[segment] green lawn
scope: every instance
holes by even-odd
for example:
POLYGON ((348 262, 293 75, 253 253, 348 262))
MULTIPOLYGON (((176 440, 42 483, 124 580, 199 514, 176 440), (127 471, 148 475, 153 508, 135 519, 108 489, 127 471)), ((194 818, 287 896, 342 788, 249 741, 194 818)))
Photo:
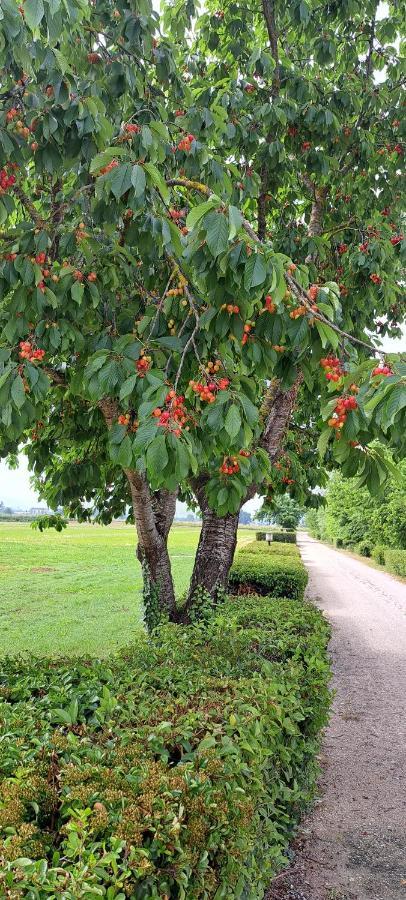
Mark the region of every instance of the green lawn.
MULTIPOLYGON (((142 627, 141 590, 140 568, 135 556, 135 530, 133 526, 70 525, 61 533, 50 531, 40 534, 26 524, 0 523, 0 654, 28 651, 40 654, 69 654, 73 653, 103 655, 131 642, 142 627)), ((199 535, 199 527, 174 526, 169 542, 177 595, 181 595, 187 588, 199 535)), ((252 539, 253 530, 241 529, 239 535, 240 542, 252 539)))

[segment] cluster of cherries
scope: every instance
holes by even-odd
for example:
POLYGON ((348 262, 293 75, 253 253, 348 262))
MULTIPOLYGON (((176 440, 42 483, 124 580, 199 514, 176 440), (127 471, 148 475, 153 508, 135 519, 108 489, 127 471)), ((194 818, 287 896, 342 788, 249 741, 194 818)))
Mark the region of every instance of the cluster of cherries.
POLYGON ((335 407, 333 416, 328 421, 329 426, 335 429, 340 429, 344 426, 348 412, 358 408, 358 404, 356 398, 353 396, 348 396, 339 398, 335 407))
POLYGON ((334 382, 338 382, 343 375, 344 375, 344 371, 341 366, 340 360, 337 357, 331 356, 320 359, 320 365, 324 368, 326 375, 326 380, 334 382))
POLYGON ((225 311, 231 315, 232 314, 239 314, 241 308, 237 305, 229 304, 224 304, 226 303, 222 304, 221 309, 223 311, 225 311))
POLYGON ((374 284, 379 285, 382 283, 382 278, 376 273, 372 273, 369 277, 370 277, 370 279, 374 284))
POLYGON ((87 55, 87 59, 89 63, 94 64, 98 64, 102 62, 102 58, 101 55, 96 52, 89 52, 87 55))
POLYGON ((33 344, 29 341, 20 341, 19 346, 20 348, 19 355, 21 359, 24 359, 30 362, 41 362, 45 355, 45 351, 42 349, 34 349, 33 344))
POLYGON ((185 400, 184 396, 176 394, 175 390, 171 389, 168 393, 165 399, 165 403, 166 409, 157 408, 153 410, 152 416, 158 420, 158 425, 173 433, 177 437, 179 437, 183 428, 186 424, 189 418, 185 405, 185 400))
POLYGON ((268 311, 270 313, 274 313, 276 310, 276 306, 271 295, 267 294, 265 297, 265 305, 264 310, 268 311))
POLYGON ((249 335, 251 331, 254 326, 254 322, 248 322, 244 324, 243 329, 243 335, 241 343, 244 345, 248 342, 249 335))
POLYGON ((389 376, 393 374, 393 370, 388 366, 386 365, 382 365, 384 366, 379 366, 375 367, 372 371, 372 376, 389 376))
MULTIPOLYGON (((79 282, 83 281, 84 277, 85 277, 84 273, 80 270, 74 270, 73 274, 73 278, 79 282)), ((87 275, 87 281, 91 283, 94 283, 97 279, 97 274, 93 271, 87 275)))
POLYGON ((291 319, 295 320, 305 315, 307 311, 306 306, 302 305, 299 305, 290 312, 289 315, 291 319))
POLYGON ((113 169, 119 166, 119 163, 117 159, 113 159, 105 166, 104 166, 99 170, 98 175, 101 176, 108 173, 109 172, 113 169))
POLYGON ((151 366, 152 361, 152 357, 146 354, 144 350, 141 350, 139 359, 137 360, 135 365, 139 376, 143 378, 147 373, 151 366))
POLYGON ((180 230, 183 235, 187 235, 189 232, 189 230, 184 223, 184 220, 187 212, 186 209, 178 210, 171 208, 169 211, 169 215, 172 220, 177 224, 180 230))
POLYGON ((193 142, 197 139, 195 137, 191 132, 179 141, 178 146, 173 148, 176 152, 176 149, 187 153, 191 150, 193 142))
POLYGON ((230 456, 228 455, 224 457, 223 462, 219 468, 220 473, 224 475, 230 475, 237 474, 240 470, 240 466, 238 460, 236 456, 230 456))
POLYGON ((4 193, 11 187, 15 184, 16 178, 14 174, 9 174, 5 167, 0 170, 0 193, 4 193))
POLYGON ((211 373, 218 371, 215 364, 209 363, 207 368, 209 369, 209 380, 205 383, 193 380, 189 381, 189 385, 194 393, 198 394, 202 402, 212 403, 215 401, 217 392, 222 390, 226 390, 229 386, 230 382, 228 378, 222 377, 215 380, 211 373))
MULTIPOLYGON (((168 290, 166 295, 167 297, 174 296, 172 297, 178 296, 182 296, 184 293, 185 287, 187 284, 187 279, 181 274, 179 274, 178 278, 177 287, 172 289, 168 290)), ((187 304, 187 301, 184 302, 187 304)))
POLYGON ((138 429, 139 421, 135 419, 134 414, 128 413, 126 414, 122 414, 118 416, 118 424, 127 427, 130 431, 134 432, 138 429))
POLYGON ((127 135, 131 135, 140 133, 141 129, 141 128, 138 124, 134 123, 128 123, 124 125, 124 131, 127 135))

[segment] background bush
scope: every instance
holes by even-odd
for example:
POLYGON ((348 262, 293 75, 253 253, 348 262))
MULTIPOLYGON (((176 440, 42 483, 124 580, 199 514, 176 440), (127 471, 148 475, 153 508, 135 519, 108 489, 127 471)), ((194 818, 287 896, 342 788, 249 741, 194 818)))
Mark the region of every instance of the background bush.
POLYGON ((44 899, 52 896, 77 900, 93 897, 117 898, 247 898, 259 900, 281 862, 294 823, 313 794, 318 735, 327 718, 329 668, 326 656, 328 625, 312 605, 259 597, 226 601, 207 628, 170 626, 161 629, 153 640, 144 640, 117 660, 54 661, 10 659, 0 663, 1 722, 0 763, 3 779, 0 786, 0 895, 44 899))
POLYGON ((357 552, 364 557, 369 558, 372 556, 373 546, 372 541, 364 540, 359 543, 356 548, 357 552))
POLYGON ((272 531, 272 541, 286 543, 296 543, 297 538, 295 532, 282 531, 278 532, 276 531, 272 531))
POLYGON ((241 551, 236 557, 230 573, 229 583, 231 592, 234 588, 240 593, 254 592, 263 595, 270 595, 274 597, 283 597, 297 600, 303 598, 308 579, 307 572, 300 557, 292 556, 265 551, 261 554, 241 551))
POLYGON ((372 555, 373 558, 378 564, 383 565, 385 564, 385 547, 382 545, 377 545, 373 548, 372 555))
POLYGON ((372 496, 366 488, 359 488, 356 479, 346 478, 336 471, 330 479, 325 495, 326 505, 316 510, 309 510, 306 519, 306 525, 310 533, 316 538, 333 542, 337 546, 354 548, 361 543, 368 542, 371 548, 377 544, 400 549, 406 549, 406 461, 396 464, 397 474, 389 479, 381 493, 372 496))
POLYGON ((398 550, 390 548, 384 548, 384 564, 388 571, 394 574, 402 577, 406 577, 406 550, 398 550))
POLYGON ((300 559, 300 553, 299 549, 296 545, 288 543, 280 543, 280 542, 261 545, 257 542, 250 542, 243 545, 239 551, 239 554, 265 554, 270 553, 273 555, 294 557, 300 559))

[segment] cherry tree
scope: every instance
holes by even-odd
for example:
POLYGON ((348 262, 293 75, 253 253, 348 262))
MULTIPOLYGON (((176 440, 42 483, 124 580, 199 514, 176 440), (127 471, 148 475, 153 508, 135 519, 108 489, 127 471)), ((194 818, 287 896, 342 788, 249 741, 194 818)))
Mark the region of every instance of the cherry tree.
POLYGON ((161 18, 148 0, 84 3, 79 0, 3 0, 1 14, 0 208, 1 236, 0 449, 5 457, 24 447, 43 496, 55 507, 61 505, 82 520, 89 516, 91 503, 104 523, 131 504, 144 576, 149 625, 163 614, 174 620, 186 617, 201 588, 213 596, 225 585, 234 553, 240 508, 250 497, 287 491, 302 502, 327 468, 336 467, 377 491, 387 476, 387 456, 376 447, 390 443, 396 456, 405 450, 405 358, 380 353, 381 336, 398 336, 406 314, 402 294, 403 237, 400 180, 404 170, 404 119, 401 114, 404 73, 397 49, 403 26, 400 8, 390 3, 383 19, 371 0, 321 5, 312 2, 206 5, 202 15, 192 2, 168 4, 161 18), (186 607, 177 609, 167 545, 178 496, 200 505, 202 529, 186 607))

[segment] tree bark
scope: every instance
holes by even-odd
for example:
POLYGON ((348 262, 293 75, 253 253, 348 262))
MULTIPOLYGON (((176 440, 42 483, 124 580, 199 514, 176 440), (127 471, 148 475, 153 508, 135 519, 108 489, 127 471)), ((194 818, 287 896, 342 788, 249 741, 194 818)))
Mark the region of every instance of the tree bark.
MULTIPOLYGON (((144 476, 133 469, 124 469, 128 482, 138 538, 137 555, 143 569, 143 590, 145 618, 148 629, 152 628, 165 618, 176 619, 176 602, 170 560, 167 545, 168 536, 175 515, 177 492, 162 490, 152 493, 144 476)), ((109 430, 117 419, 118 409, 117 402, 108 397, 98 403, 109 430)))
MULTIPOLYGON (((206 477, 202 476, 195 479, 192 484, 202 515, 202 527, 186 606, 183 612, 184 617, 188 615, 195 602, 199 586, 208 592, 215 601, 220 590, 226 588, 231 567, 236 549, 239 514, 242 506, 255 495, 257 489, 256 485, 251 485, 241 503, 239 511, 235 514, 222 517, 209 508, 205 492, 206 477)), ((301 383, 303 379, 300 372, 290 390, 282 390, 277 382, 273 383, 267 391, 262 411, 264 425, 259 444, 268 454, 271 463, 276 462, 283 449, 284 442, 301 383)))
POLYGON ((138 536, 137 555, 143 569, 143 589, 146 625, 150 630, 165 618, 176 619, 176 601, 170 559, 167 546, 168 534, 173 521, 176 507, 176 494, 167 491, 151 492, 145 478, 134 470, 125 470, 130 488, 135 522, 138 536))
POLYGON ((237 540, 239 513, 219 516, 209 507, 205 492, 205 478, 200 478, 195 480, 193 485, 202 514, 202 526, 187 601, 187 610, 192 606, 199 588, 203 589, 216 601, 219 590, 226 589, 230 569, 233 561, 237 540))

